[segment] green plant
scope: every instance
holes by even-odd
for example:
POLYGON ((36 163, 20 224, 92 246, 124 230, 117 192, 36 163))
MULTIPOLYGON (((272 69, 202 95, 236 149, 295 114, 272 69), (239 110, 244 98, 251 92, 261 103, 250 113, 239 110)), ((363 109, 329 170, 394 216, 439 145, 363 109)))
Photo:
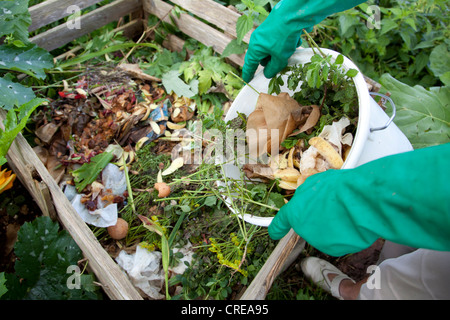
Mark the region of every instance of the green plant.
POLYGON ((31 82, 43 80, 46 76, 45 71, 53 67, 53 60, 51 55, 44 50, 29 42, 28 35, 28 28, 31 23, 30 15, 28 11, 28 1, 21 0, 19 1, 2 1, 2 10, 0 13, 0 38, 5 37, 4 43, 0 45, 0 107, 7 110, 8 114, 6 120, 4 121, 5 129, 0 131, 1 148, 0 151, 0 165, 6 162, 5 156, 11 144, 19 132, 23 130, 32 112, 46 100, 37 98, 32 89, 20 83, 18 74, 22 74, 26 76, 20 78, 23 82, 28 81, 27 77, 31 77, 31 82))
MULTIPOLYGON (((415 149, 446 143, 450 142, 450 86, 428 88, 427 89, 419 85, 409 86, 397 80, 388 74, 384 74, 380 79, 380 83, 386 88, 388 88, 392 98, 395 102, 397 109, 396 117, 394 119, 395 124, 403 131, 415 149)), ((388 112, 392 112, 389 108, 388 112)))
POLYGON ((351 79, 356 76, 358 72, 355 68, 345 71, 343 67, 344 57, 339 54, 333 62, 331 55, 325 55, 309 37, 309 34, 305 32, 313 47, 316 53, 311 58, 310 62, 300 65, 293 65, 286 68, 269 82, 269 93, 281 93, 281 87, 284 83, 283 76, 287 75, 287 88, 295 92, 292 97, 302 105, 318 105, 321 112, 321 116, 312 133, 301 133, 285 140, 281 145, 287 148, 294 146, 299 139, 309 138, 320 133, 325 125, 329 125, 334 121, 338 120, 344 116, 350 119, 352 124, 356 127, 356 121, 358 114, 358 99, 354 83, 351 79))
POLYGON ((34 221, 26 223, 20 228, 14 250, 17 257, 14 274, 5 273, 7 293, 3 294, 2 299, 92 299, 99 298, 98 291, 94 285, 92 275, 82 274, 74 275, 79 278, 78 289, 76 280, 73 288, 70 277, 74 273, 68 271, 71 266, 77 267, 78 261, 82 259, 82 252, 66 231, 58 231, 59 225, 47 217, 38 217, 34 221))
POLYGON ((450 60, 449 49, 450 21, 447 13, 449 9, 447 1, 438 0, 434 1, 397 1, 383 0, 376 3, 375 10, 379 10, 380 18, 379 22, 373 24, 374 16, 374 7, 370 7, 374 2, 365 3, 344 12, 338 13, 330 17, 317 26, 315 40, 323 47, 332 48, 351 58, 365 75, 377 81, 382 74, 389 73, 395 78, 409 85, 418 84, 425 87, 443 84, 449 84, 449 71, 450 60))

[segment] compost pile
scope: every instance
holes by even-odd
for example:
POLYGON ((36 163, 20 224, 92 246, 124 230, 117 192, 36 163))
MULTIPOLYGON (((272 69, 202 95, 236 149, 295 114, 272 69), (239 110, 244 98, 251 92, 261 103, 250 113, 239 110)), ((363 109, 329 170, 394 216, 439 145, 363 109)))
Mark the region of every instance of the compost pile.
POLYGON ((110 203, 116 203, 120 206, 128 195, 122 180, 120 189, 115 186, 117 180, 111 180, 106 187, 94 179, 105 166, 101 166, 102 155, 111 154, 102 162, 116 164, 115 169, 110 170, 112 179, 117 170, 123 171, 125 165, 130 165, 135 159, 136 146, 139 147, 164 135, 169 121, 173 128, 177 122, 183 122, 193 117, 192 104, 186 99, 179 99, 174 95, 168 95, 158 83, 159 79, 147 75, 140 71, 136 65, 128 65, 115 68, 102 66, 92 70, 70 87, 66 81, 64 90, 59 92, 59 99, 54 100, 34 116, 36 140, 37 145, 34 149, 51 174, 58 183, 75 186, 78 192, 83 194, 81 201, 89 211, 95 211, 99 204, 96 199, 106 200, 105 207, 110 203), (88 167, 92 162, 99 163, 98 167, 88 167))

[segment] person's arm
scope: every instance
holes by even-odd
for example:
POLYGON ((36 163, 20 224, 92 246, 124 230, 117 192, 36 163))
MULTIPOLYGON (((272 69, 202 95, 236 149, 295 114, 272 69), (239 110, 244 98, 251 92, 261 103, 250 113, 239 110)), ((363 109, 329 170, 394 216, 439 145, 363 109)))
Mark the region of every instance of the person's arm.
POLYGON ((352 169, 330 170, 309 177, 296 191, 292 199, 280 209, 268 228, 269 234, 275 240, 282 238, 291 228, 315 248, 329 255, 336 256, 357 252, 368 247, 379 238, 385 239, 400 244, 421 248, 444 251, 450 251, 450 143, 443 145, 435 146, 381 158, 352 169))
POLYGON ((245 82, 250 82, 257 68, 260 64, 265 65, 264 74, 267 78, 272 78, 280 71, 287 66, 287 62, 290 57, 301 44, 301 35, 303 29, 310 31, 313 26, 319 23, 328 16, 334 13, 344 11, 364 2, 359 0, 282 0, 272 9, 269 15, 263 23, 255 29, 250 39, 249 47, 245 56, 245 60, 242 76, 245 82))

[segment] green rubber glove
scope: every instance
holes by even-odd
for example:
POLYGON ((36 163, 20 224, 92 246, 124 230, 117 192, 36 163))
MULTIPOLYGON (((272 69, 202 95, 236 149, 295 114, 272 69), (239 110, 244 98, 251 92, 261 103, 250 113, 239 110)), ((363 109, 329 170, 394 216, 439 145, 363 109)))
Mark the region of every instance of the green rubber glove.
POLYGON ((252 34, 247 52, 245 56, 245 60, 242 77, 244 81, 250 82, 259 64, 265 65, 264 74, 267 78, 271 78, 287 66, 288 60, 290 57, 301 44, 301 36, 303 28, 310 32, 313 26, 319 23, 328 16, 334 13, 346 10, 364 2, 360 0, 281 0, 272 10, 266 19, 252 34))
POLYGON ((270 237, 277 240, 283 237, 291 228, 306 241, 320 251, 333 256, 339 256, 360 251, 368 247, 379 238, 414 247, 443 251, 450 251, 450 143, 435 146, 381 158, 352 169, 330 170, 309 177, 296 191, 293 197, 276 215, 268 229, 270 237))

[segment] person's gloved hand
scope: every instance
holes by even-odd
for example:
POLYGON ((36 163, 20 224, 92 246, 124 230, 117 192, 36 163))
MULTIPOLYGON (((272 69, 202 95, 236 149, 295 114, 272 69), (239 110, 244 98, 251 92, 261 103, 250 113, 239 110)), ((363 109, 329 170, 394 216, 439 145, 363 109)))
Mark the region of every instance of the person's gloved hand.
POLYGON ((426 249, 450 251, 450 167, 448 163, 450 156, 450 143, 443 145, 426 148, 382 158, 352 169, 330 170, 310 176, 296 191, 292 199, 279 210, 268 228, 270 237, 276 240, 281 239, 291 228, 316 249, 333 256, 339 256, 360 251, 368 247, 380 237, 396 243, 426 249))
POLYGON ((265 65, 264 75, 268 78, 272 78, 280 71, 287 66, 288 60, 290 57, 301 44, 301 38, 302 30, 311 31, 311 28, 333 13, 343 11, 363 2, 365 2, 360 0, 324 0, 320 1, 314 0, 281 0, 273 9, 263 23, 255 29, 251 36, 248 50, 245 56, 245 61, 242 76, 244 81, 250 82, 259 64, 265 65))

